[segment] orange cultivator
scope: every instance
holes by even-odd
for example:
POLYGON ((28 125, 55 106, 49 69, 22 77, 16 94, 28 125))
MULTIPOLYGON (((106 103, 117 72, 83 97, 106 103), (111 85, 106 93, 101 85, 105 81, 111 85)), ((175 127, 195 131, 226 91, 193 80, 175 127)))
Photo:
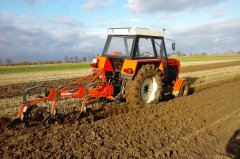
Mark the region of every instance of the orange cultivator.
POLYGON ((106 98, 107 99, 113 99, 114 90, 112 85, 106 82, 106 78, 105 71, 101 69, 99 69, 93 73, 83 77, 70 84, 60 86, 59 88, 50 87, 43 85, 31 87, 25 90, 23 94, 23 103, 20 107, 18 114, 18 118, 22 121, 27 120, 38 120, 39 122, 43 122, 47 120, 51 115, 56 115, 56 110, 60 101, 67 100, 75 98, 82 99, 82 104, 79 106, 80 114, 83 112, 86 112, 86 106, 89 100, 94 99, 106 98), (44 96, 36 99, 28 100, 27 97, 28 92, 40 87, 45 88, 44 96), (51 102, 50 108, 42 107, 38 107, 37 104, 39 103, 43 103, 46 102, 51 102))

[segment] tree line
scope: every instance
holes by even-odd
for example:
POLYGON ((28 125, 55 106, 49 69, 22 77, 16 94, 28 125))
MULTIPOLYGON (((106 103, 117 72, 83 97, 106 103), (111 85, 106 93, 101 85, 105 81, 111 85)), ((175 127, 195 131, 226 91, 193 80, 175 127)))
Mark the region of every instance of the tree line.
POLYGON ((27 60, 23 60, 19 62, 15 63, 11 60, 13 59, 8 58, 4 58, 0 59, 0 65, 2 66, 19 65, 30 65, 47 64, 55 64, 66 63, 70 63, 87 62, 91 62, 94 57, 97 57, 94 55, 90 56, 85 56, 81 57, 75 56, 64 56, 63 60, 40 60, 35 62, 27 60))
MULTIPOLYGON (((4 57, 0 59, 0 66, 20 65, 30 65, 47 64, 52 64, 69 63, 87 62, 91 62, 94 57, 95 59, 96 55, 91 55, 93 56, 85 56, 81 57, 77 56, 64 56, 63 60, 40 60, 35 62, 31 61, 25 60, 15 63, 9 58, 4 58, 4 57)), ((174 53, 168 55, 170 56, 186 56, 186 54, 178 50, 174 53)), ((199 55, 203 56, 208 54, 204 52, 201 53, 189 53, 188 56, 192 56, 199 55)), ((228 53, 232 54, 237 53, 235 54, 240 54, 240 51, 234 52, 235 51, 230 51, 222 54, 228 54, 228 53)))
POLYGON ((182 52, 179 50, 176 51, 176 52, 168 54, 168 56, 187 56, 185 55, 192 56, 199 56, 212 55, 217 54, 215 55, 222 54, 240 54, 240 51, 230 51, 219 53, 213 53, 201 52, 197 53, 199 52, 191 53, 189 53, 187 54, 183 52, 182 52))
POLYGON ((64 59, 65 64, 66 63, 70 63, 85 62, 91 62, 94 57, 95 59, 96 55, 92 56, 86 56, 88 57, 85 56, 81 57, 81 58, 77 56, 65 56, 64 59))

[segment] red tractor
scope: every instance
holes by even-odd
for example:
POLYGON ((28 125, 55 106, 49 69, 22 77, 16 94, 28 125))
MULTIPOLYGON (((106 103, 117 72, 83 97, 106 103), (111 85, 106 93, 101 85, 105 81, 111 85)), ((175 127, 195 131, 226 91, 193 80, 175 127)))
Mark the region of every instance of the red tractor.
MULTIPOLYGON (((67 100, 75 98, 82 99, 82 103, 80 107, 80 112, 86 111, 87 105, 89 102, 95 99, 106 99, 110 100, 119 99, 125 100, 131 106, 135 108, 146 105, 160 102, 163 96, 169 94, 176 97, 188 95, 189 86, 186 80, 179 78, 180 66, 179 60, 168 58, 165 45, 163 32, 155 31, 143 28, 110 28, 108 36, 102 55, 95 58, 91 64, 93 69, 93 73, 83 77, 70 84, 64 85, 57 88, 45 86, 34 86, 24 91, 23 96, 23 103, 20 107, 18 115, 18 119, 23 120, 37 120, 44 121, 50 116, 45 114, 56 115, 59 103, 61 101, 67 100), (36 99, 27 99, 28 92, 39 87, 44 87, 45 91, 44 95, 36 99), (51 104, 44 106, 38 106, 42 104, 47 102, 51 104)), ((175 50, 175 43, 172 43, 172 49, 175 50)))
MULTIPOLYGON (((180 69, 180 64, 179 60, 168 58, 167 55, 164 40, 164 33, 143 28, 110 28, 108 37, 102 55, 93 60, 93 64, 91 66, 97 69, 104 70, 106 75, 106 81, 114 87, 113 96, 120 96, 133 105, 138 106, 153 103, 158 103, 161 99, 162 95, 171 94, 177 97, 180 96, 184 96, 188 94, 189 86, 185 79, 179 79, 178 76, 180 69)), ((172 49, 175 50, 175 43, 172 44, 172 49)))

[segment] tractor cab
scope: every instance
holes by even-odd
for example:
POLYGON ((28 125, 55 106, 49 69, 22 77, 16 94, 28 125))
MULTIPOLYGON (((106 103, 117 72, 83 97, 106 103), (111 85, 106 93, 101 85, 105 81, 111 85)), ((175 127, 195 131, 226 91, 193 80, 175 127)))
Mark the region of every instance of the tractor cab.
MULTIPOLYGON (((180 67, 179 66, 179 61, 174 59, 168 59, 165 46, 164 37, 164 32, 157 31, 153 31, 145 28, 110 28, 108 32, 108 37, 104 49, 102 53, 102 57, 107 57, 110 61, 112 66, 115 71, 120 71, 123 70, 123 65, 126 60, 130 60, 134 61, 138 61, 139 66, 145 63, 154 63, 165 73, 164 77, 164 83, 170 83, 176 79, 178 75, 180 67)), ((122 71, 122 77, 127 77, 126 72, 122 71)), ((172 49, 175 50, 175 43, 172 44, 172 49)))
POLYGON ((103 51, 102 56, 104 56, 112 58, 116 57, 126 59, 158 59, 162 57, 166 56, 166 51, 164 41, 164 33, 162 32, 156 31, 152 31, 148 29, 142 28, 110 28, 108 37, 103 51))

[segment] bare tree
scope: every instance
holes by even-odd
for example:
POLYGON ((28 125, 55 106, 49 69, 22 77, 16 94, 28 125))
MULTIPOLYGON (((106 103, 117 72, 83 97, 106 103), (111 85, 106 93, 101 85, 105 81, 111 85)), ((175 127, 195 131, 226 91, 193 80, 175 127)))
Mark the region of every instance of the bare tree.
POLYGON ((177 50, 175 54, 178 56, 182 56, 183 53, 179 50, 177 50))
POLYGON ((74 56, 74 62, 77 62, 75 63, 79 62, 79 60, 78 56, 74 56))
POLYGON ((4 66, 11 65, 12 64, 12 60, 9 58, 7 58, 3 57, 2 60, 1 64, 4 66))
POLYGON ((12 60, 10 58, 6 58, 5 63, 7 65, 11 65, 12 64, 12 60))
POLYGON ((72 63, 73 63, 73 57, 71 55, 69 58, 69 62, 72 63))
POLYGON ((88 62, 91 62, 92 60, 92 56, 88 56, 88 62))
POLYGON ((69 60, 68 56, 65 56, 64 58, 64 62, 67 63, 69 62, 69 60))
POLYGON ((6 65, 6 61, 5 57, 2 57, 2 63, 4 67, 6 65))
POLYGON ((88 61, 87 60, 87 59, 84 55, 82 58, 83 63, 84 62, 88 61))

